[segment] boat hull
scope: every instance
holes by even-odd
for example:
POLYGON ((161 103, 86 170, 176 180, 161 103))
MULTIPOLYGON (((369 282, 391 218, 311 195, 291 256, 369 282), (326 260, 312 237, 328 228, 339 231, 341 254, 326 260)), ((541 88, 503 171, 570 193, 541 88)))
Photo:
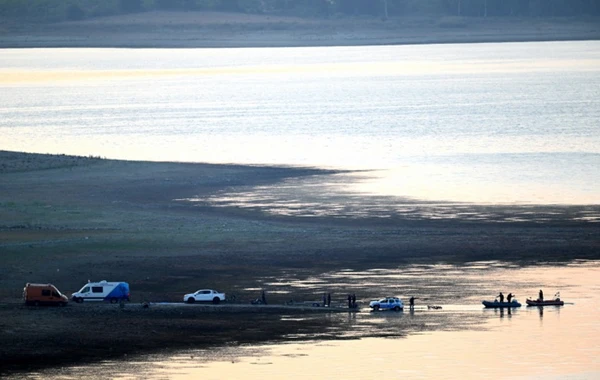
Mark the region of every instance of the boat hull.
POLYGON ((562 306, 564 305, 564 301, 560 300, 550 300, 546 301, 530 300, 526 300, 527 305, 530 306, 562 306))
POLYGON ((482 304, 487 308, 512 308, 521 307, 522 305, 518 302, 514 301, 510 302, 487 301, 482 301, 482 304))

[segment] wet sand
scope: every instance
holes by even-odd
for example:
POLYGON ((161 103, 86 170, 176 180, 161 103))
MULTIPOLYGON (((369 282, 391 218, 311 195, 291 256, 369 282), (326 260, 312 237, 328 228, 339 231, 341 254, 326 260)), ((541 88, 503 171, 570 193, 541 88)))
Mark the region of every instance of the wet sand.
MULTIPOLYGON (((317 333, 329 327, 309 320, 283 323, 280 313, 260 313, 223 309, 215 313, 192 308, 175 309, 141 308, 141 302, 180 302, 183 294, 202 288, 213 288, 236 296, 236 303, 245 304, 260 296, 260 289, 292 272, 299 278, 313 278, 329 271, 393 267, 416 262, 460 262, 476 260, 513 260, 519 262, 558 261, 600 258, 600 224, 572 217, 583 212, 600 213, 600 206, 551 206, 527 206, 528 219, 517 222, 491 218, 477 220, 412 218, 403 214, 383 219, 376 216, 300 217, 273 215, 261 208, 217 207, 204 199, 258 186, 276 188, 284 179, 305 177, 326 182, 336 172, 306 168, 117 161, 97 158, 0 152, 0 303, 0 339, 3 343, 0 353, 5 369, 30 370, 35 366, 49 366, 164 349, 218 345, 234 342, 276 341, 297 330, 317 333), (133 300, 123 311, 114 305, 70 305, 64 308, 33 308, 22 306, 21 295, 25 282, 52 283, 68 296, 90 280, 129 281, 133 300), (196 197, 200 202, 180 201, 196 197)), ((323 293, 308 289, 291 294, 281 291, 285 286, 269 285, 267 292, 270 304, 283 304, 291 299, 298 301, 318 301, 323 293)), ((524 210, 514 206, 485 206, 507 216, 524 210)), ((378 297, 378 288, 361 289, 360 300, 378 297)), ((343 302, 343 294, 335 294, 335 302, 343 302)))
POLYGON ((139 48, 187 48, 341 46, 449 43, 590 40, 600 39, 599 20, 591 18, 562 18, 558 19, 512 18, 405 17, 383 21, 377 18, 342 18, 320 19, 213 12, 147 12, 136 14, 106 17, 74 22, 29 25, 6 20, 4 28, 0 29, 0 48, 51 47, 116 47, 139 48))

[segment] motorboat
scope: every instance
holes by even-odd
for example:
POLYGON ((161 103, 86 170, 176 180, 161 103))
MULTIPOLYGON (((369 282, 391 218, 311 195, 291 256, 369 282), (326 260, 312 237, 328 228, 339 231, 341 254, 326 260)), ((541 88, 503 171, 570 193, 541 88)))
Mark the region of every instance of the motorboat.
POLYGON ((554 297, 556 298, 549 300, 543 300, 537 299, 533 300, 529 298, 526 301, 527 305, 530 306, 563 306, 565 302, 560 299, 560 293, 556 293, 554 297))
POLYGON ((512 308, 521 307, 522 305, 518 301, 514 300, 510 302, 499 302, 498 300, 490 301, 485 301, 485 300, 481 303, 487 308, 512 308))

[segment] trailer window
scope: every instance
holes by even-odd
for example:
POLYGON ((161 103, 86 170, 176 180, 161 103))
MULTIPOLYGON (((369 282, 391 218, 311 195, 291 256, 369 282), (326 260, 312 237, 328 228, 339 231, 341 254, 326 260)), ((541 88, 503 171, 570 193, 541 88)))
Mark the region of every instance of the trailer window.
POLYGON ((51 291, 47 289, 43 289, 41 293, 43 297, 44 296, 49 296, 51 295, 51 291))
POLYGON ((92 293, 103 293, 103 287, 92 287, 92 293))

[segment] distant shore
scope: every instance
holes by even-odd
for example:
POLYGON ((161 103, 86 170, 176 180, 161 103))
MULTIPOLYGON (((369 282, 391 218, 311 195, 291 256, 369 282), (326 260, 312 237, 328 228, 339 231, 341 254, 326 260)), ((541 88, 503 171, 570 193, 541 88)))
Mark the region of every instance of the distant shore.
POLYGON ((345 46, 462 43, 586 40, 600 40, 600 20, 593 18, 580 19, 464 18, 453 17, 427 18, 400 18, 383 21, 379 19, 336 19, 332 20, 234 14, 214 12, 147 12, 138 14, 116 16, 73 22, 31 25, 7 23, 0 30, 0 48, 57 48, 61 47, 132 48, 191 48, 345 46))

